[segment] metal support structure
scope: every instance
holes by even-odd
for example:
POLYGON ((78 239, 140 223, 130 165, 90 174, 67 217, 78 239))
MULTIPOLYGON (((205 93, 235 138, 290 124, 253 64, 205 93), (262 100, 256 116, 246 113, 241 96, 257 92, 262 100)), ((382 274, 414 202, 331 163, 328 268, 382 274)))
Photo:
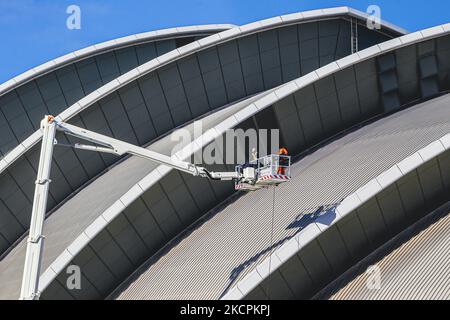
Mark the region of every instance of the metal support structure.
POLYGON ((34 196, 29 235, 27 243, 27 248, 22 283, 20 298, 22 300, 32 300, 39 299, 38 282, 40 274, 41 256, 44 240, 43 233, 43 225, 46 211, 49 187, 51 181, 50 178, 53 150, 55 141, 56 125, 52 117, 46 117, 41 123, 41 129, 43 132, 43 136, 41 148, 41 153, 38 170, 34 196))
POLYGON ((77 149, 115 154, 115 155, 121 156, 125 154, 129 154, 153 161, 157 163, 165 165, 177 170, 190 174, 194 176, 198 176, 221 180, 231 180, 241 178, 236 172, 209 172, 206 168, 198 166, 188 162, 175 159, 172 157, 165 155, 119 140, 97 133, 65 123, 60 123, 56 122, 57 130, 69 135, 94 143, 101 146, 92 145, 76 144, 72 146, 77 149))
POLYGON ((57 130, 69 135, 94 143, 94 145, 76 144, 70 147, 82 150, 109 153, 121 156, 125 154, 130 154, 165 165, 177 170, 196 176, 204 177, 214 180, 233 180, 249 185, 241 190, 255 190, 259 188, 259 184, 266 186, 272 184, 277 185, 288 180, 290 176, 290 156, 273 155, 258 159, 256 163, 258 168, 249 168, 232 172, 211 172, 202 167, 128 143, 56 120, 53 116, 46 116, 41 123, 43 134, 40 158, 33 204, 32 214, 22 284, 20 299, 25 300, 39 299, 38 288, 44 238, 42 234, 47 204, 53 149, 56 143, 55 136, 57 130), (272 173, 274 163, 277 163, 276 168, 282 168, 284 173, 273 176, 268 174, 263 175, 263 169, 272 173), (286 165, 280 165, 280 159, 285 159, 286 165), (260 162, 264 159, 264 165, 260 169, 260 162))

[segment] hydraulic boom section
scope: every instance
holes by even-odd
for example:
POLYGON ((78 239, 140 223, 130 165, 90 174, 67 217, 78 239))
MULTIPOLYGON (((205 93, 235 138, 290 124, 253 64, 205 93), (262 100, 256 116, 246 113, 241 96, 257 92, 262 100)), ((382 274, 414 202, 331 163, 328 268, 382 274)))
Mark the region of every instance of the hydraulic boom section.
POLYGON ((44 238, 42 234, 46 211, 49 188, 53 149, 57 142, 55 138, 57 130, 93 144, 84 144, 78 143, 70 146, 77 149, 114 154, 119 156, 129 154, 149 160, 195 176, 199 176, 213 180, 234 180, 236 190, 252 191, 272 185, 276 185, 290 180, 290 157, 285 155, 274 155, 266 156, 242 166, 237 166, 235 172, 210 172, 206 168, 162 154, 128 143, 63 122, 59 121, 52 116, 46 116, 41 122, 41 130, 43 134, 39 165, 36 183, 31 221, 22 283, 20 299, 25 300, 39 299, 39 280, 43 243, 44 238))

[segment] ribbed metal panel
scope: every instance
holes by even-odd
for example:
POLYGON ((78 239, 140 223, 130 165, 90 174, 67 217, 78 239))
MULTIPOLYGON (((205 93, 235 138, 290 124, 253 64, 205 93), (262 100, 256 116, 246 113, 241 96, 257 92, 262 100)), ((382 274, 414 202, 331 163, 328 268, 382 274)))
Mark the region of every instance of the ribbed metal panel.
MULTIPOLYGON (((434 300, 439 299, 446 300, 450 299, 450 222, 449 203, 444 208, 433 213, 421 220, 365 259, 324 290, 331 293, 330 300, 384 300, 388 299, 415 300, 434 300), (368 267, 374 265, 378 267, 381 283, 379 289, 370 288, 369 284, 373 273, 364 272, 368 267)), ((327 297, 324 293, 315 297, 321 299, 327 297)))
POLYGON ((115 297, 122 299, 217 299, 230 287, 252 270, 270 251, 286 241, 302 228, 301 217, 312 214, 322 207, 335 204, 390 167, 449 132, 450 128, 448 121, 450 96, 447 95, 398 113, 367 126, 333 142, 308 156, 293 166, 292 170, 293 180, 275 189, 275 217, 272 242, 271 238, 271 226, 273 190, 263 190, 245 195, 199 226, 175 245, 169 248, 164 255, 155 257, 149 261, 117 291, 115 297))
MULTIPOLYGON (((74 195, 53 212, 46 220, 44 228, 46 239, 43 251, 42 272, 81 234, 109 207, 144 177, 158 167, 156 163, 132 156, 117 164, 74 195)), ((26 249, 26 239, 22 239, 0 262, 0 299, 13 299, 18 297, 26 249)), ((206 116, 200 120, 204 131, 220 123, 260 96, 258 95, 224 108, 206 116)), ((163 154, 170 155, 174 147, 178 145, 180 141, 172 141, 170 134, 147 146, 152 150, 163 154)), ((192 123, 183 127, 193 136, 194 124, 192 123)))

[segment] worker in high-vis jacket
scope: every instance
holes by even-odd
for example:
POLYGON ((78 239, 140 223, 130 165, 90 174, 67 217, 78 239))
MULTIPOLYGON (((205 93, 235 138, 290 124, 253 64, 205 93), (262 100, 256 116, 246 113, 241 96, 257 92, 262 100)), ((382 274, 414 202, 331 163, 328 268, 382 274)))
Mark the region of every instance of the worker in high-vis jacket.
MULTIPOLYGON (((286 170, 289 165, 289 159, 286 157, 280 157, 279 160, 278 170, 277 173, 281 175, 286 175, 286 170)), ((288 156, 288 152, 287 148, 283 147, 279 149, 279 155, 286 156, 288 156)))

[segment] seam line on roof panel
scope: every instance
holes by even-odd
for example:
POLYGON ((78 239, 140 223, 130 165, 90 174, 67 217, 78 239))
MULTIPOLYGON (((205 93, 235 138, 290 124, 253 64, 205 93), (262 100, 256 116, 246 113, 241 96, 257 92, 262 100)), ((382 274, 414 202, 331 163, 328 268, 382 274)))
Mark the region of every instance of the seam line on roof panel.
POLYGON ((12 242, 10 242, 0 231, 0 235, 1 239, 3 239, 4 242, 9 246, 11 246, 12 242))
POLYGON ((109 229, 110 225, 111 224, 107 225, 105 229, 103 229, 108 235, 111 239, 111 240, 117 247, 122 253, 122 254, 130 264, 130 265, 134 267, 136 266, 128 255, 126 251, 120 244, 117 239, 113 236, 110 230, 109 229))
POLYGON ((442 184, 444 189, 447 190, 448 188, 447 184, 445 183, 444 176, 442 169, 442 166, 440 158, 442 157, 439 156, 435 159, 437 159, 437 163, 441 179, 442 184))
MULTIPOLYGON (((122 99, 120 95, 119 89, 108 95, 108 97, 113 98, 109 101, 112 101, 114 98, 114 93, 119 100, 121 109, 124 113, 127 120, 130 125, 131 129, 136 140, 136 142, 139 142, 137 135, 126 110, 122 101, 122 99)), ((104 79, 102 78, 100 70, 97 61, 97 59, 94 59, 94 64, 99 76, 99 78, 103 85, 105 85, 104 83, 104 79)), ((116 136, 112 130, 112 127, 110 126, 108 118, 107 119, 106 114, 107 113, 103 112, 106 122, 107 122, 113 136, 114 137, 116 136)), ((115 62, 116 62, 119 72, 120 73, 121 73, 120 66, 118 62, 119 61, 116 54, 114 53, 115 62)), ((98 103, 99 107, 104 111, 104 104, 102 104, 101 100, 98 101, 98 103)))
POLYGON ((166 103, 167 110, 170 116, 172 124, 172 127, 176 127, 176 126, 172 112, 171 108, 168 102, 164 88, 161 81, 159 71, 161 69, 157 69, 155 72, 156 79, 161 90, 162 95, 164 99, 165 105, 166 103))
MULTIPOLYGON (((393 235, 393 233, 391 229, 388 225, 386 221, 386 219, 381 206, 377 197, 375 197, 375 203, 377 207, 377 209, 380 213, 381 218, 385 229, 391 238, 393 235)), ((402 200, 401 203, 403 214, 405 217, 406 219, 406 213, 404 210, 402 200)), ((398 193, 397 186, 396 182, 393 186, 395 187, 397 193, 398 193)), ((359 214, 359 210, 357 210, 358 212, 359 214)))
POLYGON ((264 90, 268 90, 265 83, 264 71, 262 63, 261 54, 261 50, 259 38, 259 33, 257 33, 254 35, 256 39, 258 53, 257 53, 259 65, 261 73, 261 79, 263 87, 264 90))
MULTIPOLYGON (((317 285, 316 281, 313 277, 311 273, 308 269, 302 257, 300 257, 296 252, 295 256, 300 262, 305 271, 311 282, 313 284, 317 285)), ((227 294, 228 293, 224 293, 221 298, 227 294)), ((235 285, 236 287, 238 286, 236 285, 235 285)), ((232 290, 232 288, 229 289, 232 290)))
MULTIPOLYGON (((81 81, 81 77, 80 77, 77 63, 75 63, 74 66, 74 72, 80 85, 80 88, 83 92, 83 96, 86 96, 86 90, 85 90, 83 82, 81 81)), ((111 128, 109 128, 109 126, 108 122, 100 105, 98 103, 98 107, 100 111, 100 112, 105 120, 106 125, 107 125, 110 132, 112 134, 111 128)), ((99 157, 103 163, 103 167, 105 168, 107 167, 107 163, 105 159, 103 154, 100 154, 99 157)), ((85 128, 87 128, 86 123, 82 116, 82 112, 78 113, 77 113, 83 124, 85 128)), ((103 80, 100 74, 100 79, 103 83, 103 80)))
POLYGON ((220 73, 224 89, 227 103, 226 104, 232 103, 228 92, 227 86, 227 83, 225 79, 223 71, 222 62, 220 56, 220 54, 218 48, 219 45, 218 45, 214 47, 214 52, 215 52, 217 56, 220 73))
POLYGON ((302 60, 303 55, 302 53, 301 44, 300 29, 300 25, 295 25, 296 33, 297 45, 299 56, 299 65, 300 77, 304 75, 303 73, 302 60))
MULTIPOLYGON (((138 78, 140 79, 136 79, 136 87, 139 92, 139 97, 141 98, 146 110, 146 112, 148 116, 153 127, 154 133, 156 135, 158 134, 156 128, 155 124, 150 112, 150 109, 144 96, 141 86, 141 81, 139 81, 143 78, 138 78)), ((134 50, 135 55, 139 65, 142 65, 143 63, 144 62, 140 61, 137 51, 138 50, 134 50)), ((156 54, 156 47, 157 46, 153 45, 155 52, 156 54)))
MULTIPOLYGON (((64 291, 67 292, 68 295, 74 300, 76 300, 76 297, 72 294, 71 290, 67 290, 65 284, 64 286, 58 278, 55 279, 58 285, 62 288, 63 288, 64 291)), ((86 275, 85 277, 88 281, 90 283, 89 279, 86 278, 86 275)), ((82 270, 81 273, 82 274, 83 274, 82 270)))
POLYGON ((183 79, 182 81, 182 76, 179 67, 179 60, 174 62, 175 66, 180 79, 180 81, 183 92, 186 102, 188 109, 190 113, 191 119, 194 118, 193 111, 192 113, 192 108, 189 101, 185 86, 183 79))
MULTIPOLYGON (((93 241, 95 238, 94 236, 89 243, 88 242, 87 246, 92 252, 95 257, 101 262, 111 275, 112 277, 118 281, 119 281, 115 274, 112 270, 103 259, 102 259, 93 246, 93 241)), ((71 261, 76 257, 74 257, 72 256, 71 261)))
POLYGON ((331 76, 331 81, 332 79, 334 89, 336 93, 336 101, 337 103, 339 116, 341 123, 343 122, 343 118, 341 105, 339 97, 339 92, 337 87, 335 75, 333 73, 331 76))
POLYGON ((281 48, 279 36, 279 29, 275 29, 275 34, 277 39, 278 53, 278 60, 280 69, 281 79, 282 83, 284 83, 288 82, 285 78, 283 70, 283 66, 281 58, 281 48))
MULTIPOLYGON (((336 229, 337 234, 339 238, 339 239, 343 245, 345 249, 346 255, 347 253, 347 258, 350 259, 352 258, 352 255, 350 250, 340 229, 338 225, 338 224, 333 225, 335 226, 330 226, 330 228, 331 228, 335 227, 336 229)), ((297 253, 298 255, 298 252, 297 253)))
MULTIPOLYGON (((59 90, 60 89, 62 97, 64 98, 65 104, 67 106, 68 106, 68 102, 64 92, 60 83, 60 80, 57 73, 55 73, 55 78, 58 85, 59 90)), ((86 168, 85 167, 85 166, 79 157, 79 155, 74 151, 76 150, 72 150, 72 151, 74 155, 77 159, 80 164, 80 166, 84 172, 86 176, 86 177, 90 177, 86 168)), ((70 140, 67 136, 66 138, 70 143, 70 140)), ((41 93, 41 92, 39 88, 38 88, 40 95, 41 93)), ((51 114, 50 112, 49 110, 49 114, 51 114)))
POLYGON ((352 68, 352 71, 355 82, 355 86, 356 90, 357 98, 359 112, 359 116, 361 116, 362 112, 361 100, 359 87, 357 78, 356 73, 356 71, 354 65, 353 65, 349 67, 352 68))
MULTIPOLYGON (((316 84, 318 82, 315 82, 311 84, 314 94, 314 98, 315 100, 314 102, 317 106, 317 110, 319 118, 319 121, 321 129, 322 134, 324 134, 326 133, 325 129, 325 125, 323 121, 318 97, 317 93, 316 84)), ((316 80, 319 81, 320 79, 316 80)))
POLYGON ((139 97, 140 97, 143 103, 147 114, 152 125, 154 132, 155 135, 159 134, 157 132, 157 130, 154 121, 151 115, 149 105, 148 105, 143 93, 141 86, 140 81, 136 81, 136 87, 139 93, 139 97))
MULTIPOLYGON (((93 281, 87 277, 87 275, 81 270, 80 270, 82 275, 88 282, 96 292, 99 295, 97 296, 101 296, 101 290, 95 285, 94 281, 93 281)), ((67 286, 61 283, 61 284, 65 291, 69 292, 73 290, 67 290, 67 286)), ((90 249, 93 253, 95 257, 96 256, 96 252, 94 251, 92 247, 90 247, 90 249)), ((74 297, 74 300, 77 300, 75 295, 71 294, 70 295, 74 297)), ((100 259, 100 263, 104 264, 105 263, 101 260, 100 259)), ((105 268, 110 272, 109 270, 106 265, 105 268)), ((114 278, 114 275, 113 276, 114 278)))
MULTIPOLYGON (((130 125, 132 131, 137 143, 140 145, 141 145, 141 143, 134 127, 126 108, 121 95, 120 90, 117 90, 116 92, 122 109, 130 125)), ((116 52, 113 53, 116 61, 118 61, 116 52)), ((118 63, 118 68, 120 73, 123 74, 119 64, 118 63)), ((100 72, 98 65, 97 66, 97 70, 100 72)), ((94 62, 97 64, 97 61, 94 62)), ((132 51, 135 52, 135 50, 132 51)))
MULTIPOLYGON (((183 221, 180 216, 174 205, 172 201, 169 197, 160 180, 154 185, 156 185, 157 184, 161 190, 165 198, 166 198, 172 209, 180 224, 181 225, 183 225, 183 221)), ((178 175, 178 172, 177 173, 178 175)))
MULTIPOLYGON (((0 199, 0 202, 3 206, 8 212, 12 218, 23 230, 24 233, 26 230, 26 229, 22 224, 18 218, 13 214, 11 210, 6 204, 4 201, 5 200, 0 199)), ((6 237, 2 232, 2 236, 6 239, 6 237)), ((10 243, 12 244, 15 242, 13 241, 10 243)), ((3 258, 1 254, 0 257, 0 258, 3 258)), ((0 259, 0 260, 1 261, 3 259, 0 259)))
POLYGON ((24 197, 28 202, 31 206, 33 203, 33 199, 30 199, 29 195, 27 195, 25 191, 24 191, 22 187, 17 180, 12 174, 10 174, 10 178, 13 180, 16 185, 18 189, 23 195, 24 197))
MULTIPOLYGON (((195 206, 197 210, 201 211, 199 206, 190 189, 185 179, 181 173, 177 172, 176 173, 180 178, 185 186, 189 195, 194 203, 195 206)), ((178 211, 177 211, 174 206, 174 209, 178 216, 180 216, 179 215, 178 211)), ((181 221, 181 218, 180 219, 181 221)))
MULTIPOLYGON (((394 183, 396 190, 396 191, 398 194, 398 195, 400 202, 401 206, 405 216, 407 217, 408 215, 409 214, 405 204, 402 196, 400 191, 400 187, 397 181, 394 183)), ((381 207, 380 208, 381 210, 381 207)))
POLYGON ((127 214, 125 214, 125 210, 122 212, 124 213, 123 216, 124 218, 127 222, 131 228, 132 228, 136 235, 142 243, 144 247, 148 250, 150 250, 150 249, 147 244, 144 240, 142 236, 138 231, 133 223, 132 223, 127 214))
POLYGON ((294 94, 296 93, 292 94, 292 98, 295 110, 296 115, 298 119, 298 121, 300 125, 300 130, 302 134, 304 143, 306 146, 308 143, 307 138, 305 132, 304 125, 301 119, 299 111, 299 105, 297 101, 296 94, 294 94))
MULTIPOLYGON (((95 103, 100 111, 105 121, 106 126, 108 129, 112 137, 115 137, 115 134, 111 126, 105 111, 104 109, 104 105, 102 104, 100 100, 99 100, 95 102, 95 103)), ((100 71, 96 62, 94 62, 99 76, 100 81, 103 83, 103 80, 101 76, 100 71)), ((85 85, 81 80, 81 76, 80 78, 80 82, 84 90, 86 96, 86 90, 85 85)), ((77 75, 79 71, 78 70, 78 65, 77 68, 77 75)), ((106 155, 102 153, 102 156, 106 156, 106 155)), ((96 91, 95 90, 91 92, 91 93, 96 91)), ((82 114, 82 112, 78 113, 81 114, 82 114)), ((117 59, 116 62, 117 64, 117 59)), ((92 106, 94 105, 93 103, 92 106)))
POLYGON ((332 273, 334 269, 327 255, 326 255, 322 245, 318 239, 317 238, 316 242, 318 246, 320 251, 324 257, 325 260, 328 266, 328 269, 330 273, 332 273))
POLYGON ((281 271, 280 269, 276 271, 278 272, 278 273, 281 278, 284 282, 287 287, 291 293, 291 295, 294 299, 295 298, 298 296, 295 293, 294 289, 293 289, 288 281, 281 271))
MULTIPOLYGON (((0 107, 0 112, 3 117, 5 120, 7 124, 7 126, 9 130, 18 144, 20 145, 20 142, 18 138, 13 130, 9 120, 8 119, 5 114, 3 110, 4 109, 0 107)), ((15 149, 11 149, 13 150, 8 151, 5 153, 3 158, 10 152, 15 149)), ((16 95, 18 94, 16 93, 15 93, 16 95)))
MULTIPOLYGON (((373 245, 373 244, 369 237, 367 233, 367 231, 364 227, 363 222, 362 224, 361 218, 357 213, 357 209, 355 209, 355 216, 359 224, 360 229, 361 227, 362 232, 364 235, 367 244, 372 247, 373 245)), ((359 208, 363 205, 361 204, 359 208)))
POLYGON ((205 95, 208 105, 209 112, 210 111, 214 110, 210 100, 210 99, 207 93, 206 86, 203 73, 202 72, 198 56, 198 54, 196 53, 192 55, 195 59, 196 67, 198 67, 198 69, 200 76, 203 89, 203 94, 205 95))
POLYGON ((146 202, 142 197, 142 194, 138 199, 141 201, 147 212, 143 213, 145 214, 149 214, 157 227, 165 239, 167 241, 169 238, 167 234, 165 232, 156 218, 154 214, 146 202))
POLYGON ((236 39, 235 39, 231 41, 234 42, 236 46, 237 53, 239 64, 240 73, 242 81, 245 94, 245 96, 249 96, 248 90, 243 71, 242 61, 242 57, 241 55, 239 41, 236 39))
POLYGON ((21 96, 17 90, 15 90, 15 94, 19 103, 23 110, 25 115, 29 122, 30 126, 33 129, 31 130, 35 130, 39 128, 39 126, 35 126, 29 115, 21 97, 21 96))
POLYGON ((421 180, 420 175, 418 170, 414 170, 415 172, 415 176, 416 174, 417 179, 421 192, 421 194, 423 198, 423 203, 424 205, 427 201, 423 187, 422 181, 421 180))
POLYGON ((338 56, 338 51, 337 51, 339 43, 341 31, 341 27, 342 21, 338 21, 338 31, 336 35, 336 42, 334 50, 334 56, 333 61, 335 61, 339 60, 337 54, 338 56))
POLYGON ((116 91, 119 102, 127 120, 130 125, 131 129, 131 131, 136 140, 136 142, 140 145, 142 144, 136 132, 136 130, 131 120, 128 112, 123 101, 120 91, 118 91, 120 90, 116 91))

